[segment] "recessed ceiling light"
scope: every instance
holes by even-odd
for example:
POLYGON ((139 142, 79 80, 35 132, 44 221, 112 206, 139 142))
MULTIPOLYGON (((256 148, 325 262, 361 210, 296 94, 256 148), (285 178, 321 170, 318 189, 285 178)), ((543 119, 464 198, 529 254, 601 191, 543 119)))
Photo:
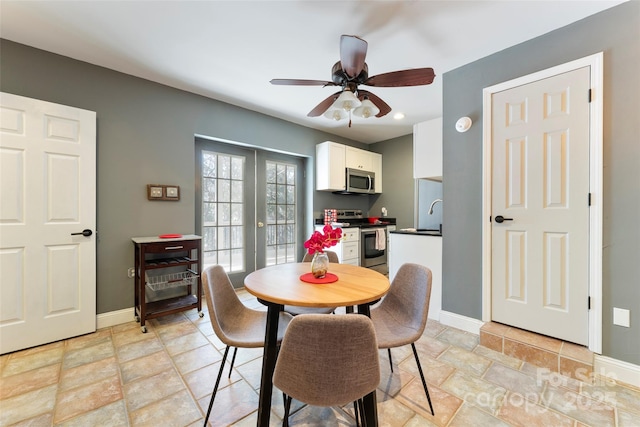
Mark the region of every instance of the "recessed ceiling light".
POLYGON ((405 117, 404 113, 400 112, 396 113, 395 113, 393 117, 396 120, 400 120, 405 118, 405 117))

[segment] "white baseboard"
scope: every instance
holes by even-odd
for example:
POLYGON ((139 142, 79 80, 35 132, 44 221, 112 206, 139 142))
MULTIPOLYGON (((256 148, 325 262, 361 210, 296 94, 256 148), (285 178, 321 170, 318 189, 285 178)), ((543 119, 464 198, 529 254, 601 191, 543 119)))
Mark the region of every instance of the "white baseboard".
POLYGON ((441 310, 440 313, 440 323, 449 326, 477 335, 480 333, 480 328, 484 325, 483 321, 454 313, 441 310))
POLYGON ((629 384, 640 388, 640 366, 608 357, 595 354, 594 357, 594 374, 605 376, 614 380, 629 384))
POLYGON ((125 323, 129 322, 134 321, 134 315, 135 311, 133 307, 129 308, 103 313, 97 315, 97 329, 114 326, 125 323))

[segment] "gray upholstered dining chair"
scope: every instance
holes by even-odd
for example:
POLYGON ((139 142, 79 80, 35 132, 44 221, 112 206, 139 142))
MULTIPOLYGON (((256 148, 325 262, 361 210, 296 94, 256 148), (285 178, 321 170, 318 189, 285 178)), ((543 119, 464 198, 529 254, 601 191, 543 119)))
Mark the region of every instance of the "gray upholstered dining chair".
POLYGON ((387 349, 392 373, 393 367, 391 355, 391 348, 399 347, 407 344, 411 345, 432 415, 434 415, 434 411, 416 348, 415 343, 422 335, 426 326, 431 292, 432 274, 430 269, 422 265, 406 263, 400 267, 391 284, 389 291, 379 304, 370 310, 370 314, 377 336, 379 349, 387 349))
POLYGON ((362 398, 376 389, 380 381, 378 347, 375 333, 371 320, 363 315, 342 314, 329 316, 322 314, 305 314, 294 317, 285 334, 278 356, 272 383, 285 394, 285 412, 282 425, 287 427, 292 398, 311 405, 329 407, 354 402, 354 408, 359 401, 361 411, 355 410, 356 421, 359 413, 362 418, 362 398))
MULTIPOLYGON (((329 314, 335 311, 336 307, 319 308, 313 307, 305 307, 286 305, 285 304, 284 311, 293 315, 293 316, 301 314, 329 314)), ((332 251, 324 251, 327 255, 330 263, 339 263, 339 259, 336 253, 332 251)), ((303 262, 311 262, 313 256, 306 251, 302 261, 303 262)))
MULTIPOLYGON (((230 347, 234 347, 250 348, 264 347, 267 313, 263 311, 254 310, 247 307, 240 301, 223 267, 218 264, 205 269, 202 275, 202 282, 212 326, 216 335, 226 346, 203 426, 207 425, 230 347)), ((278 340, 281 340, 292 316, 283 312, 279 316, 278 340)), ((232 361, 230 371, 233 365, 232 361)))

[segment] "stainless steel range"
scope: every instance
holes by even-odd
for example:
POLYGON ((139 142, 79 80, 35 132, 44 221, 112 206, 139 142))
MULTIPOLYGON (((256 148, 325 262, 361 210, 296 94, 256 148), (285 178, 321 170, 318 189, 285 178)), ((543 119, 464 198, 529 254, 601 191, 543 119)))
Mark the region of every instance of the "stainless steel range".
POLYGON ((373 269, 383 274, 388 274, 387 243, 388 245, 387 225, 379 224, 370 224, 367 219, 363 217, 362 210, 356 209, 337 210, 337 218, 339 222, 348 222, 351 227, 360 227, 360 246, 359 250, 360 256, 360 265, 364 267, 373 269))

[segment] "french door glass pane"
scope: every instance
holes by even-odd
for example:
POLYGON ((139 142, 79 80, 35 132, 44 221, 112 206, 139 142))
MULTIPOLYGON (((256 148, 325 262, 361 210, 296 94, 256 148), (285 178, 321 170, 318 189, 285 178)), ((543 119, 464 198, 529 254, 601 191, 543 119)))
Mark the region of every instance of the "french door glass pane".
POLYGON ((266 161, 266 168, 266 243, 266 266, 292 262, 296 261, 296 236, 297 226, 295 213, 296 209, 296 166, 288 163, 271 161, 266 161))
POLYGON ((202 174, 203 252, 205 265, 218 264, 222 265, 227 272, 234 272, 245 271, 245 257, 244 236, 245 232, 244 191, 245 157, 207 151, 202 151, 202 174))

